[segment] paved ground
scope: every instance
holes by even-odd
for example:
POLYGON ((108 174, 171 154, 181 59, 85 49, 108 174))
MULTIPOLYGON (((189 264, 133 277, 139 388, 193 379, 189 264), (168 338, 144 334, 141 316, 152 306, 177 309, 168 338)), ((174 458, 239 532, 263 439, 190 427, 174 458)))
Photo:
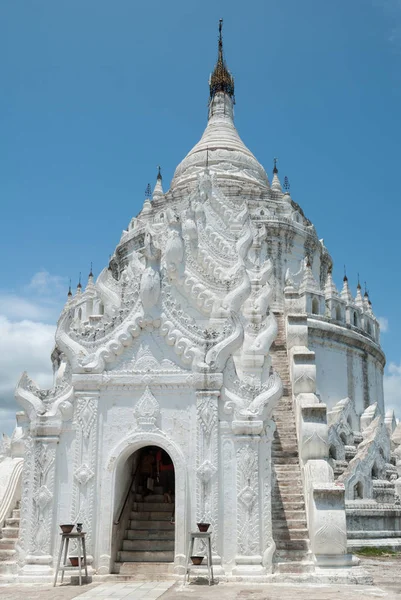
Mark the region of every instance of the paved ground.
POLYGON ((146 582, 96 583, 80 588, 68 585, 53 587, 49 585, 8 585, 0 586, 0 600, 7 600, 128 600, 205 600, 359 600, 381 598, 388 600, 401 600, 401 556, 395 558, 363 559, 363 566, 373 575, 374 586, 343 585, 271 584, 238 584, 218 583, 213 586, 197 583, 192 583, 184 587, 180 582, 146 582))

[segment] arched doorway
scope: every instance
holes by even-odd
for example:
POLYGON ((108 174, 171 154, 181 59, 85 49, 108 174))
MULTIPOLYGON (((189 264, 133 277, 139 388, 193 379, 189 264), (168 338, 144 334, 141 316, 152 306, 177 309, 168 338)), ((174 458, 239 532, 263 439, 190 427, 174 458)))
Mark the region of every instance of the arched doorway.
POLYGON ((137 569, 137 563, 173 563, 175 548, 175 471, 173 462, 168 452, 159 446, 147 445, 133 452, 120 467, 116 474, 115 487, 115 504, 119 506, 114 523, 113 543, 115 560, 113 572, 128 573, 137 569))

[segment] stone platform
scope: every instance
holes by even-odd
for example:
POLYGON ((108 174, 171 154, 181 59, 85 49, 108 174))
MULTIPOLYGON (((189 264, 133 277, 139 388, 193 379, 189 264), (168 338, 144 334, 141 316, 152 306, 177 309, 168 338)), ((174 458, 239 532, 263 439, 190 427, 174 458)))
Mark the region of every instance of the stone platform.
POLYGON ((85 600, 99 599, 104 600, 173 600, 251 600, 293 600, 296 596, 297 600, 336 600, 341 597, 345 597, 349 600, 357 600, 373 598, 384 598, 388 600, 399 600, 401 596, 401 555, 395 557, 368 559, 362 559, 362 566, 372 576, 374 584, 369 586, 365 585, 313 584, 309 583, 297 584, 287 583, 283 584, 227 583, 221 582, 209 587, 203 579, 185 586, 181 582, 163 581, 131 581, 94 583, 80 588, 66 584, 55 588, 49 585, 0 585, 0 597, 4 600, 19 600, 26 595, 31 600, 72 600, 78 598, 85 600))

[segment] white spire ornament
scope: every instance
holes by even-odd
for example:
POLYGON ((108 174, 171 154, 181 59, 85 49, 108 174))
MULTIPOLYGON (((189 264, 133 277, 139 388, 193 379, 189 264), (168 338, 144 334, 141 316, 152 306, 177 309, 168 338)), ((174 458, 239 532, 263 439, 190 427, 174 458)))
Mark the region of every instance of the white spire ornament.
POLYGON ((153 195, 152 199, 155 200, 161 198, 164 194, 162 186, 162 181, 161 168, 162 167, 158 166, 158 173, 155 188, 154 187, 153 195))

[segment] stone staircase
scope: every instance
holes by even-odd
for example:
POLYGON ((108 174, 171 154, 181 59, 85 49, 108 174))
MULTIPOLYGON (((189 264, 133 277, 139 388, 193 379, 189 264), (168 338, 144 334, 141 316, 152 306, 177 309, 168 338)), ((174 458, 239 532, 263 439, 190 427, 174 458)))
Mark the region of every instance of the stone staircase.
POLYGON ((12 512, 12 516, 6 519, 4 526, 0 530, 0 580, 2 583, 14 580, 14 576, 17 570, 16 555, 15 546, 19 536, 20 514, 20 503, 18 502, 15 509, 12 512))
POLYGON ((278 335, 271 348, 272 366, 279 374, 283 383, 283 395, 273 414, 276 428, 272 445, 273 479, 272 486, 272 528, 273 538, 276 544, 276 551, 274 557, 274 573, 306 573, 314 570, 314 566, 309 548, 309 536, 307 526, 303 491, 298 453, 295 417, 293 408, 288 359, 286 345, 283 314, 275 314, 278 324, 278 335))
POLYGON ((116 572, 122 575, 145 575, 149 573, 153 576, 163 576, 172 572, 172 563, 174 562, 175 526, 171 521, 174 503, 165 503, 161 487, 155 486, 153 494, 144 497, 139 493, 135 494, 135 499, 132 505, 128 527, 125 532, 121 550, 117 554, 117 561, 115 565, 116 572))

